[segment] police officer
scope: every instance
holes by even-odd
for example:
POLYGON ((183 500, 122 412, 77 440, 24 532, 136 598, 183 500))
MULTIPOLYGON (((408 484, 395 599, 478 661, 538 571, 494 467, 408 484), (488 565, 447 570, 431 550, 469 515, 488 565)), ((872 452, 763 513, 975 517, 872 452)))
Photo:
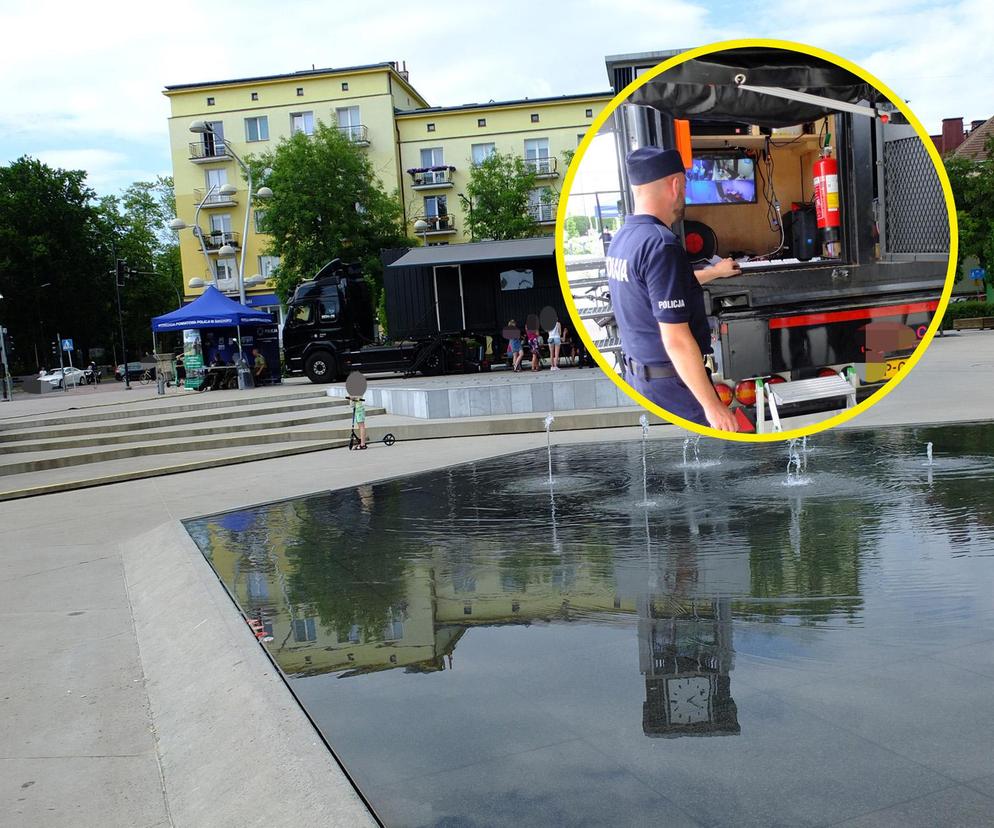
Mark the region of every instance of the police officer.
POLYGON ((704 356, 713 352, 701 283, 741 273, 731 258, 695 273, 678 238, 670 228, 684 216, 686 177, 680 152, 645 146, 630 153, 626 162, 634 197, 634 211, 614 237, 606 262, 612 302, 622 341, 626 381, 639 393, 679 417, 723 431, 737 431, 736 419, 718 397, 704 363, 704 356))

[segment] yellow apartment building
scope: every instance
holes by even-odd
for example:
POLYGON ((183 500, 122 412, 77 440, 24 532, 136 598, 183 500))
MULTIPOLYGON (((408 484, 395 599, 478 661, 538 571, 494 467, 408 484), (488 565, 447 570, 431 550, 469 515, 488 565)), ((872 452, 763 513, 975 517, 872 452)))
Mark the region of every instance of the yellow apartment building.
POLYGON ((401 191, 394 113, 428 105, 409 83, 406 72, 392 62, 347 68, 309 70, 288 74, 169 86, 163 92, 170 99, 171 113, 168 123, 178 218, 192 229, 198 223, 203 234, 204 249, 190 229, 178 231, 186 296, 194 299, 204 288, 193 279, 210 285, 216 276, 219 290, 237 293, 236 265, 244 245, 248 304, 279 312, 279 303, 266 279, 279 260, 263 255, 268 238, 257 230, 258 215, 265 209, 263 201, 254 198, 247 230, 244 234, 247 199, 246 183, 237 162, 222 139, 243 159, 273 149, 280 140, 298 132, 312 133, 319 122, 336 126, 368 153, 374 170, 387 192, 401 191), (206 121, 218 137, 190 132, 191 122, 206 121), (218 252, 226 243, 237 249, 238 258, 219 259, 218 252), (220 192, 227 184, 237 189, 233 195, 220 192))
POLYGON ((472 206, 465 192, 473 166, 494 152, 521 156, 538 177, 529 209, 538 224, 550 233, 554 230, 558 195, 568 156, 612 95, 601 93, 432 108, 410 83, 407 71, 393 62, 344 68, 307 70, 296 73, 169 86, 164 91, 172 107, 168 123, 178 217, 187 227, 178 231, 186 297, 192 299, 214 280, 224 293, 238 293, 238 264, 244 252, 247 305, 277 312, 282 323, 282 310, 268 278, 279 258, 264 255, 268 237, 258 231, 258 219, 265 209, 264 200, 254 196, 245 233, 247 186, 235 154, 242 159, 267 151, 297 132, 312 133, 319 122, 336 126, 367 153, 385 191, 400 197, 409 234, 428 245, 473 241, 466 220, 472 206), (190 132, 192 122, 207 122, 214 134, 190 132), (236 249, 236 258, 218 256, 225 245, 236 249), (423 218, 428 230, 416 233, 415 224, 423 218), (199 226, 203 244, 193 232, 199 226))
POLYGON ((395 114, 403 185, 402 199, 410 233, 428 244, 468 242, 472 240, 467 221, 472 205, 466 191, 473 167, 494 153, 518 155, 537 176, 529 207, 533 219, 550 234, 554 229, 559 192, 567 161, 594 119, 613 96, 609 92, 420 109, 395 114), (427 231, 415 232, 415 223, 420 219, 427 225, 427 231))

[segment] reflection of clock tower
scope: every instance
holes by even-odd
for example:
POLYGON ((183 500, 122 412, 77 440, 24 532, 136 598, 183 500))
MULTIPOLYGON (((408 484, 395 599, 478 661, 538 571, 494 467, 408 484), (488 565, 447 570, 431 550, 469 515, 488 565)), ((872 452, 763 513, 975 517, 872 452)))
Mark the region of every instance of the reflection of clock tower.
POLYGON ((730 673, 733 659, 730 599, 716 599, 703 602, 669 596, 643 596, 639 602, 639 662, 646 684, 646 700, 643 707, 643 731, 649 737, 667 737, 689 735, 732 735, 740 732, 735 703, 730 694, 730 673))

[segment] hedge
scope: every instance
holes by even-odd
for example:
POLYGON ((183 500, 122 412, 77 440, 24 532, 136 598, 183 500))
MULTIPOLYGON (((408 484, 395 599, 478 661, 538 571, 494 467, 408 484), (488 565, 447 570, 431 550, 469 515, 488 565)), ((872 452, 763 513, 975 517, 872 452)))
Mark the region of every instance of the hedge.
POLYGON ((990 316, 994 316, 994 302, 970 301, 954 302, 949 304, 943 319, 942 328, 948 330, 953 328, 952 323, 954 319, 972 318, 990 316))

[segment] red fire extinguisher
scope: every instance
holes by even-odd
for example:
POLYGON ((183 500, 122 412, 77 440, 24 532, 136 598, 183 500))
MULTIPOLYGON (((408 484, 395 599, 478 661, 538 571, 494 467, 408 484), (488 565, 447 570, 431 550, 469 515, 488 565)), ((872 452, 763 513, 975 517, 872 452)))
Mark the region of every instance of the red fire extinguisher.
POLYGON ((824 243, 831 246, 838 242, 840 237, 840 216, 837 160, 831 155, 831 148, 826 146, 822 151, 821 157, 813 164, 814 194, 817 225, 824 243))

